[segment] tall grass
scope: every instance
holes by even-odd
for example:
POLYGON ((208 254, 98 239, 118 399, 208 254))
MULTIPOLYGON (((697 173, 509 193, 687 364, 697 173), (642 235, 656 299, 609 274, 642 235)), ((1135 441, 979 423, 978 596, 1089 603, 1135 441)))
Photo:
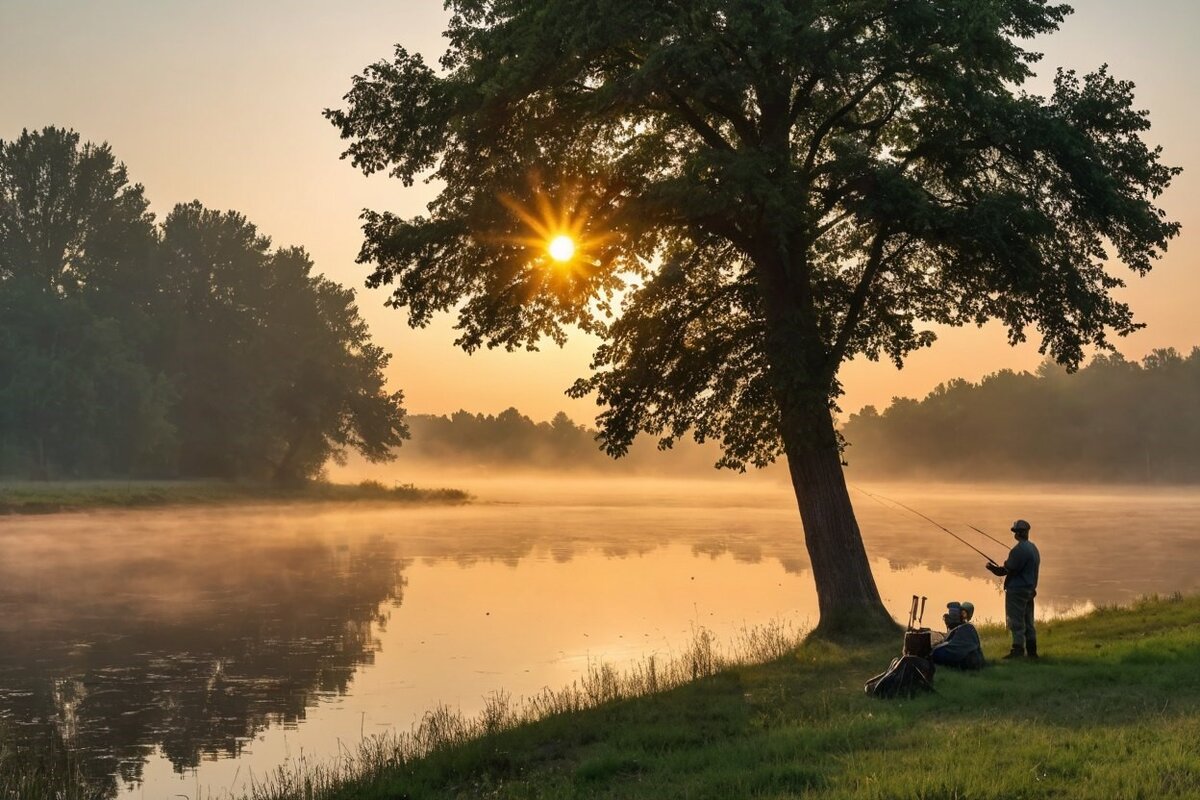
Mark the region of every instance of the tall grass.
MULTIPOLYGON (((469 717, 445 705, 433 709, 409 732, 362 739, 328 760, 295 759, 253 782, 240 796, 244 800, 442 800, 446 798, 620 798, 634 800, 820 797, 824 800, 1075 799, 1200 798, 1200 597, 1147 598, 1124 608, 1105 607, 1083 617, 1043 622, 1038 633, 1043 658, 1036 662, 1000 662, 980 672, 937 671, 936 693, 910 700, 882 701, 864 697, 861 682, 884 666, 899 647, 899 640, 869 644, 801 643, 800 632, 784 623, 744 629, 723 649, 706 628, 696 628, 687 646, 672 656, 649 656, 625 670, 594 661, 574 683, 521 699, 500 691, 487 698, 480 713, 469 717)), ((981 627, 985 652, 996 656, 1007 650, 1008 636, 998 625, 981 627)))
POLYGON ((282 765, 266 777, 252 781, 241 800, 324 800, 344 796, 347 784, 370 784, 431 755, 549 718, 570 715, 622 701, 661 693, 732 668, 774 661, 797 649, 805 632, 790 622, 777 620, 758 626, 742 625, 730 643, 722 646, 712 632, 703 626, 694 626, 689 640, 680 652, 663 657, 652 653, 622 670, 605 661, 589 661, 582 675, 565 687, 544 689, 531 697, 516 698, 504 689, 486 696, 481 712, 471 717, 452 707, 441 704, 425 713, 411 731, 386 733, 365 738, 324 763, 300 757, 282 765))
MULTIPOLYGON (((646 659, 623 673, 596 663, 571 686, 519 702, 502 693, 490 699, 482 714, 467 720, 448 707, 433 710, 409 735, 371 740, 335 763, 288 765, 244 794, 250 800, 381 800, 385 798, 592 798, 704 800, 819 797, 828 800, 1072 799, 1200 798, 1200 597, 1144 599, 1124 608, 1104 608, 1084 617, 1042 622, 1039 635, 1043 658, 1036 662, 1000 662, 978 673, 938 670, 935 694, 909 700, 881 701, 863 696, 862 682, 894 656, 900 641, 850 645, 808 642, 797 648, 799 636, 768 630, 746 630, 737 646, 753 652, 722 653, 702 628, 676 660, 646 659)), ((1001 627, 981 628, 985 652, 995 656, 1007 651, 1008 637, 1001 627)))
POLYGON ((77 755, 54 739, 44 748, 18 746, 14 734, 0 722, 0 800, 104 800, 108 790, 85 777, 77 755))

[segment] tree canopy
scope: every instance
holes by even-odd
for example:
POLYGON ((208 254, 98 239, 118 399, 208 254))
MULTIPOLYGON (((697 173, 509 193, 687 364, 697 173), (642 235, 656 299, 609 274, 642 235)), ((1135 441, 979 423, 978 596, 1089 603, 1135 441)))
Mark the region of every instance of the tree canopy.
POLYGON ((596 391, 610 407, 603 424, 609 447, 620 453, 640 429, 674 438, 689 429, 725 441, 729 466, 767 462, 782 450, 765 345, 772 313, 763 296, 794 298, 794 326, 806 335, 800 383, 837 396, 837 366, 850 356, 902 358, 934 340, 927 323, 956 325, 1000 319, 1016 342, 1036 328, 1047 352, 1067 365, 1136 326, 1128 307, 1110 294, 1121 282, 1105 269, 1109 249, 1136 273, 1144 273, 1178 229, 1153 203, 1175 173, 1141 139, 1149 118, 1133 105, 1132 86, 1101 69, 1085 76, 1059 71, 1049 98, 1020 90, 1038 56, 1018 43, 1058 28, 1069 7, 1032 0, 884 2, 456 2, 441 72, 403 48, 355 78, 346 109, 326 112, 350 142, 346 154, 367 173, 386 169, 408 184, 426 174, 445 184, 428 216, 404 220, 386 212, 367 213, 362 259, 375 265, 371 283, 393 285, 391 301, 422 325, 434 312, 457 309, 463 346, 534 347, 544 337, 561 340, 571 326, 608 334, 592 375, 576 391, 596 391), (541 250, 531 215, 548 229, 578 229, 585 251, 570 270, 556 270, 541 250), (636 276, 615 324, 605 327, 602 314, 626 276, 636 276))
POLYGON ((240 214, 215 212, 195 202, 178 206, 164 219, 161 266, 170 325, 162 332, 171 362, 182 366, 176 383, 179 399, 175 414, 181 436, 179 460, 184 471, 205 474, 260 474, 287 481, 311 476, 351 446, 371 460, 386 460, 407 434, 400 393, 387 393, 383 373, 390 357, 371 341, 352 292, 312 272, 313 263, 300 248, 271 249, 271 242, 240 214))
POLYGON ((197 202, 179 205, 157 226, 141 186, 132 183, 108 146, 85 143, 72 131, 49 127, 0 144, 0 475, 92 477, 114 475, 305 479, 351 448, 374 460, 386 459, 407 434, 400 392, 387 392, 383 372, 389 356, 371 341, 352 292, 317 274, 302 248, 274 248, 243 215, 207 210, 197 202))
POLYGON ((1145 273, 1179 229, 1154 203, 1176 173, 1143 138, 1150 121, 1133 103, 1132 86, 1101 69, 1085 75, 1061 70, 1045 98, 1022 88, 1039 57, 1023 43, 1058 29, 1070 8, 1040 0, 706 0, 685 3, 638 0, 452 0, 447 52, 438 71, 404 48, 355 77, 344 107, 326 113, 349 143, 344 155, 367 173, 386 170, 406 183, 431 177, 443 187, 425 215, 406 220, 386 212, 366 211, 361 259, 374 265, 369 284, 391 286, 391 300, 421 326, 436 312, 457 310, 462 347, 532 347, 578 328, 603 336, 591 373, 571 391, 597 394, 604 445, 619 456, 641 431, 660 437, 665 446, 686 433, 723 443, 725 466, 763 465, 786 453, 795 486, 823 611, 869 608, 883 616, 844 483, 832 417, 841 363, 857 355, 896 362, 933 341, 931 326, 1003 322, 1013 343, 1036 331, 1047 354, 1074 368, 1086 352, 1138 327, 1128 306, 1112 295, 1122 281, 1107 269, 1110 254, 1137 274, 1145 273), (546 241, 560 232, 576 237, 577 253, 565 266, 546 255, 546 241))

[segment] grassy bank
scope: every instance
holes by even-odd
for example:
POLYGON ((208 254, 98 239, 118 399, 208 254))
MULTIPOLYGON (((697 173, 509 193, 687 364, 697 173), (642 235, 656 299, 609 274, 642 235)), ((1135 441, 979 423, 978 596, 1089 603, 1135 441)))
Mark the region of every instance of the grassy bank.
MULTIPOLYGON (((368 743, 358 758, 335 769, 285 771, 274 785, 254 793, 259 798, 335 798, 339 800, 381 800, 385 798, 769 798, 1131 798, 1200 797, 1200 597, 1145 600, 1125 609, 1102 609, 1084 618, 1043 624, 1039 639, 1045 657, 1036 662, 998 662, 976 675, 939 670, 936 694, 902 702, 865 698, 861 684, 894 656, 897 642, 848 649, 821 643, 801 647, 765 664, 728 668, 665 692, 605 703, 602 689, 595 708, 560 711, 530 725, 499 702, 472 725, 442 711, 428 717, 416 739, 368 743)), ((1008 649, 1004 631, 984 629, 985 652, 997 657, 1008 649)), ((627 684, 634 695, 645 674, 627 684)))
POLYGON ((468 493, 455 489, 423 489, 408 485, 389 487, 374 481, 351 484, 314 483, 293 487, 259 484, 181 481, 177 482, 40 482, 0 483, 0 514, 39 514, 100 509, 125 509, 170 506, 190 506, 309 502, 342 502, 461 503, 469 500, 468 493))

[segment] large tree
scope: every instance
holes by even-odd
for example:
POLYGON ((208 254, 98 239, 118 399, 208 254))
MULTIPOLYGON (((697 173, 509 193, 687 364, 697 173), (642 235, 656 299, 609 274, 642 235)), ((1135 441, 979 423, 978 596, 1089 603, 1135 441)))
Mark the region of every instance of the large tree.
POLYGON ((371 341, 367 325, 359 314, 353 292, 313 272, 313 263, 302 248, 272 249, 270 240, 240 213, 214 211, 196 202, 177 205, 164 221, 161 262, 164 284, 163 356, 173 372, 179 399, 173 413, 180 440, 179 470, 189 476, 255 477, 291 483, 315 477, 329 459, 340 459, 350 447, 372 461, 387 461, 408 434, 401 392, 388 393, 384 373, 390 356, 371 341))
POLYGON ((24 131, 14 141, 0 141, 0 280, 11 278, 28 282, 57 295, 79 294, 85 289, 95 292, 137 286, 146 291, 146 273, 155 242, 154 219, 140 184, 130 184, 125 165, 117 161, 108 144, 82 143, 77 132, 48 126, 40 131, 24 131))
POLYGON ((49 126, 0 143, 0 472, 39 476, 129 474, 162 469, 174 440, 165 413, 172 396, 167 380, 146 365, 145 352, 154 331, 147 312, 157 287, 151 267, 158 236, 141 185, 129 183, 126 170, 105 144, 82 143, 76 132, 49 126))
POLYGON ((326 112, 350 143, 345 155, 366 173, 387 170, 406 184, 430 176, 443 188, 425 216, 407 219, 367 211, 361 260, 375 265, 369 284, 393 286, 390 302, 423 326, 435 312, 457 309, 462 347, 534 347, 546 337, 561 342, 572 326, 604 336, 590 376, 573 387, 608 407, 599 417, 606 449, 622 455, 641 431, 671 442, 686 433, 721 440, 725 466, 743 468, 786 455, 803 522, 825 630, 886 620, 842 476, 840 443, 834 425, 840 365, 856 355, 902 361, 934 338, 929 326, 1002 321, 1014 343, 1035 329, 1044 349, 1067 365, 1137 327, 1129 308, 1111 294, 1122 282, 1105 268, 1110 258, 1144 274, 1178 229, 1153 203, 1175 174, 1142 139, 1149 119, 1133 105, 1132 86, 1102 70, 1085 76, 1059 71, 1049 97, 1022 90, 1038 57, 1021 43, 1056 30, 1070 8, 1030 0, 450 0, 449 48, 438 71, 403 49, 354 78, 345 109, 326 112), (580 247, 563 266, 546 256, 544 241, 561 233, 575 236, 580 247))
POLYGON ((292 483, 316 476, 327 462, 354 448, 371 461, 389 460, 407 433, 401 393, 386 391, 384 372, 390 356, 372 342, 352 292, 316 273, 302 248, 275 249, 244 216, 207 210, 198 203, 180 205, 156 228, 141 186, 132 183, 107 144, 83 143, 74 131, 50 127, 0 143, 0 473, 40 476, 172 475, 268 478, 292 483))

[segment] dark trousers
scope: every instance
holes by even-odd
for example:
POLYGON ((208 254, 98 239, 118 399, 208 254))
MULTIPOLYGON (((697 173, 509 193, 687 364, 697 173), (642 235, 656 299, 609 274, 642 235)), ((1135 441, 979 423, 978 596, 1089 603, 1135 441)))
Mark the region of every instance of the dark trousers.
POLYGON ((1031 589, 1007 589, 1005 595, 1006 623, 1011 633, 1014 647, 1026 647, 1031 643, 1036 643, 1036 633, 1034 621, 1034 599, 1037 590, 1031 589))

